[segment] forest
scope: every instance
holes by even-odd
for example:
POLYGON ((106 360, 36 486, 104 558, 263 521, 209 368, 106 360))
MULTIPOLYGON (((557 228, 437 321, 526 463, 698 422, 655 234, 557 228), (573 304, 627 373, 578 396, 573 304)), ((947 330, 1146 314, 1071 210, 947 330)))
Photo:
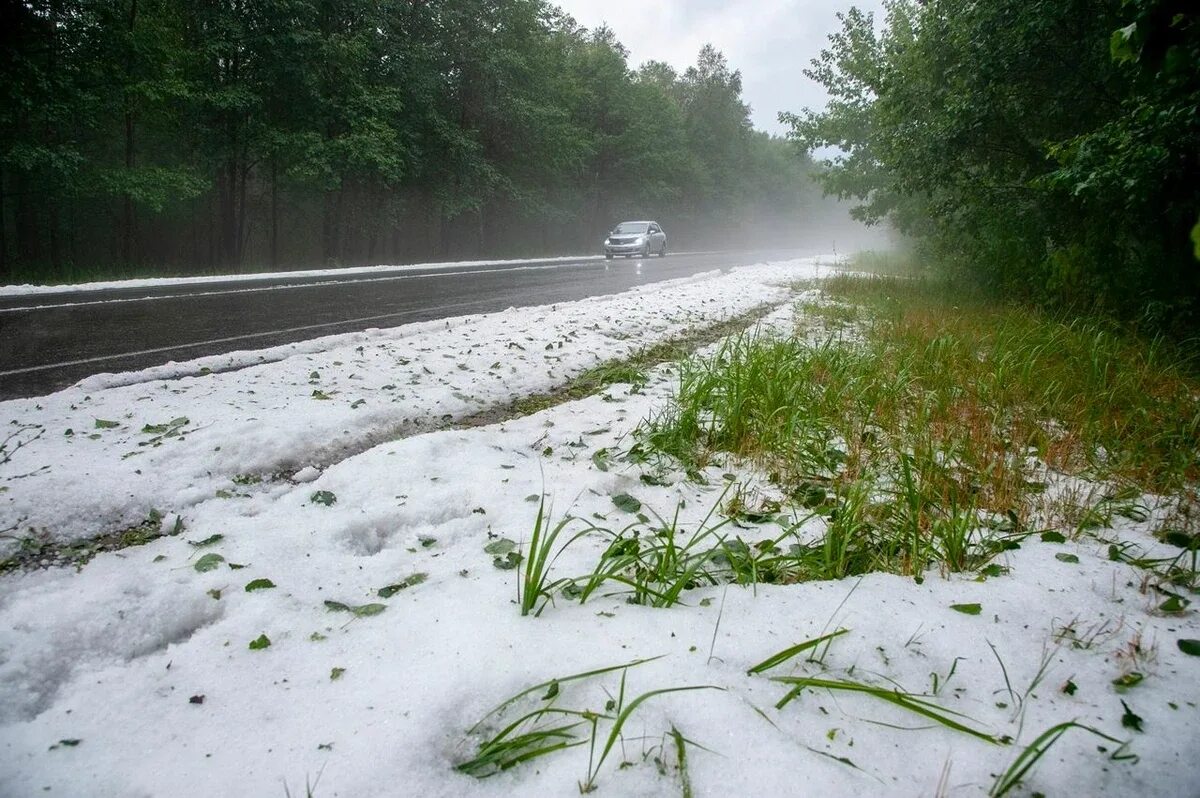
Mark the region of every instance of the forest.
POLYGON ((1191 335, 1200 327, 1200 13, 1194 0, 994 0, 967 2, 897 0, 886 3, 883 21, 854 8, 841 16, 842 26, 805 74, 824 85, 832 98, 827 108, 784 115, 801 147, 835 147, 842 153, 821 176, 827 191, 862 201, 854 213, 864 221, 888 220, 914 242, 919 262, 964 282, 978 282, 1000 295, 1039 302, 1066 312, 1112 316, 1150 331, 1191 335))
POLYGON ((62 281, 92 276, 184 274, 597 251, 604 233, 623 218, 656 218, 671 233, 673 248, 789 244, 840 208, 822 200, 809 157, 786 140, 752 129, 738 71, 711 45, 682 73, 659 61, 634 66, 611 29, 584 29, 544 0, 28 0, 0 6, 0 281, 62 281))

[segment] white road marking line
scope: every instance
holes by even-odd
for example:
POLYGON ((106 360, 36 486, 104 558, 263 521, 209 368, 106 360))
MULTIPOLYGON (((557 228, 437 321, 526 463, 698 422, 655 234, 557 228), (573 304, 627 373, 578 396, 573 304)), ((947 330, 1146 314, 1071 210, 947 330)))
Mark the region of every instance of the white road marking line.
MULTIPOLYGON (((487 274, 498 274, 511 272, 544 270, 601 265, 594 260, 581 260, 541 265, 528 265, 460 271, 447 270, 441 271, 436 270, 420 274, 414 273, 341 280, 324 280, 312 282, 244 288, 107 299, 89 300, 4 308, 0 308, 0 314, 50 310, 85 306, 227 295, 231 294, 252 293, 367 283, 487 274)), ((674 253, 678 256, 715 254, 699 252, 695 253, 674 253)), ((122 290, 109 288, 102 291, 122 290)))
POLYGON ((463 275, 490 274, 514 271, 521 271, 555 269, 567 266, 592 265, 588 264, 573 263, 541 266, 525 266, 508 268, 422 274, 405 274, 380 277, 343 280, 329 280, 315 282, 196 292, 58 303, 10 308, 0 308, 0 313, 11 313, 57 309, 83 306, 203 297, 297 289, 301 289, 389 281, 409 280, 436 277, 451 277, 463 275))
POLYGON ((403 311, 281 329, 212 339, 169 346, 158 347, 29 367, 4 371, 0 371, 0 377, 29 373, 67 367, 160 353, 204 346, 266 337, 357 323, 405 316, 428 312, 480 305, 494 301, 490 299, 482 299, 403 311))

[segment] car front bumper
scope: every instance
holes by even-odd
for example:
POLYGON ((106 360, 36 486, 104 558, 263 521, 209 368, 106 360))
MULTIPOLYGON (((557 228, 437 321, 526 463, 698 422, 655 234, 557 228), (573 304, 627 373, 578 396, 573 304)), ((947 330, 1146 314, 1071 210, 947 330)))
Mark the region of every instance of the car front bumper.
POLYGON ((605 254, 639 254, 649 246, 644 243, 642 244, 605 244, 604 247, 605 254))

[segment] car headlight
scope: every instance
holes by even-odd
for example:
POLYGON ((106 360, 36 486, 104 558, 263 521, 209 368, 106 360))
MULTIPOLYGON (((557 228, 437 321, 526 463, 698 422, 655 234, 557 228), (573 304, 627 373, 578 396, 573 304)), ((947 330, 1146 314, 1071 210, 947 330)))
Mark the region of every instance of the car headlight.
POLYGON ((637 244, 643 244, 646 242, 646 238, 644 235, 638 237, 635 242, 637 244))

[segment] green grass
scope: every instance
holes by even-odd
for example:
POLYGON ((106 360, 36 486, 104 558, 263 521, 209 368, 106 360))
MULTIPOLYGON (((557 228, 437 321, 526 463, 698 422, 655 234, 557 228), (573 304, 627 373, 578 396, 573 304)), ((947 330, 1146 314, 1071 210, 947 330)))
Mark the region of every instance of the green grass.
POLYGON ((828 643, 841 635, 850 632, 846 629, 839 629, 834 632, 822 635, 790 647, 781 651, 752 667, 746 672, 751 675, 761 674, 790 660, 801 653, 818 648, 823 643, 828 643))
POLYGON ((1072 729, 1079 729, 1090 733, 1106 741, 1118 744, 1119 748, 1109 757, 1114 760, 1133 758, 1131 754, 1125 753, 1126 743, 1103 733, 1096 729, 1076 722, 1066 722, 1054 726, 1046 730, 1019 754, 1005 771, 997 777, 989 793, 989 798, 1001 798, 1016 787, 1033 767, 1066 732, 1072 729))
POLYGON ((683 591, 719 583, 716 560, 724 540, 719 530, 728 523, 728 519, 710 523, 718 502, 690 536, 679 525, 679 506, 670 522, 658 517, 656 525, 636 522, 616 532, 595 528, 612 537, 592 573, 576 582, 581 585, 580 602, 585 602, 603 587, 613 584, 618 585, 617 593, 627 593, 631 603, 657 607, 669 607, 681 602, 683 591))
POLYGON ((573 519, 568 515, 552 527, 543 496, 540 502, 529 546, 529 554, 518 567, 518 599, 522 617, 532 613, 535 617, 539 616, 556 591, 573 584, 573 580, 566 578, 550 580, 550 570, 555 560, 575 541, 592 531, 589 527, 571 537, 555 552, 554 547, 560 535, 573 519))
MULTIPOLYGON (((693 473, 731 454, 762 467, 794 503, 826 516, 827 534, 805 549, 795 572, 796 578, 836 578, 879 570, 918 576, 934 565, 948 572, 977 570, 1002 548, 1004 536, 1029 528, 1035 515, 1052 516, 1025 459, 1032 454, 1053 469, 1118 487, 1093 506, 1065 512, 1073 537, 1108 524, 1115 515, 1144 520, 1148 511, 1137 499, 1144 490, 1182 498, 1200 475, 1200 384, 1185 353, 1163 342, 1132 338, 1099 321, 1061 321, 1020 306, 990 304, 973 295, 922 280, 839 276, 820 283, 837 304, 821 303, 824 336, 801 331, 786 337, 741 334, 723 341, 713 353, 682 362, 675 401, 638 427, 638 447, 676 460, 693 473), (854 319, 854 335, 831 334, 828 327, 854 319)), ((1178 522, 1191 535, 1200 513, 1190 513, 1178 522)))
POLYGON ((905 692, 897 688, 884 688, 844 679, 818 678, 792 676, 788 677, 773 677, 773 681, 791 685, 792 689, 775 705, 780 710, 797 697, 806 689, 818 688, 838 692, 852 693, 870 696, 927 718, 945 727, 996 745, 1006 744, 1005 739, 984 732, 965 723, 966 718, 960 713, 945 709, 916 695, 905 692))
MULTIPOLYGON (((650 699, 667 694, 699 690, 722 689, 711 685, 675 687, 651 690, 627 699, 627 678, 629 669, 653 660, 655 657, 553 679, 534 685, 507 699, 487 714, 468 731, 469 735, 481 736, 483 728, 535 694, 542 693, 532 708, 483 738, 477 745, 475 755, 455 767, 459 771, 478 778, 485 778, 531 761, 568 749, 587 745, 589 750, 585 777, 579 783, 580 793, 594 792, 602 768, 621 739, 625 726, 637 710, 650 699), (564 708, 555 705, 563 696, 565 686, 619 672, 620 680, 616 695, 608 700, 602 710, 564 708)), ((691 791, 687 772, 685 743, 690 742, 672 726, 670 733, 675 742, 685 794, 691 791)))

